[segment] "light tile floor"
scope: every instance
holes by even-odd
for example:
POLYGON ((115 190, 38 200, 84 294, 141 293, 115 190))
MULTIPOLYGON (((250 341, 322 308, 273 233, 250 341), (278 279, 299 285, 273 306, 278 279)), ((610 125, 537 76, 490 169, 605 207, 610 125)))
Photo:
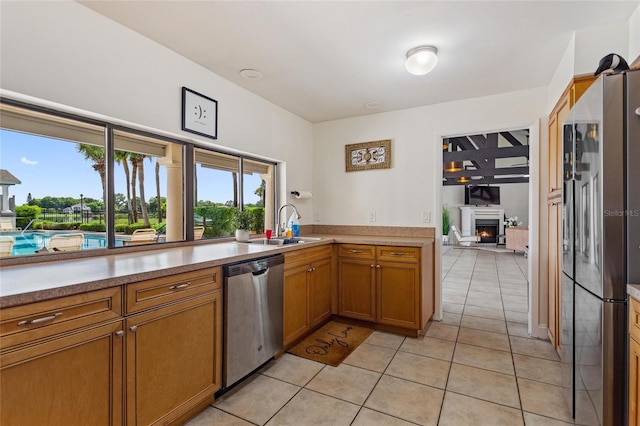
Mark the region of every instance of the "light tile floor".
POLYGON ((446 246, 443 252, 443 289, 444 319, 429 326, 425 336, 415 339, 376 331, 339 366, 334 368, 289 354, 271 362, 218 400, 189 422, 188 426, 217 425, 456 425, 560 425, 572 422, 559 385, 560 367, 558 356, 549 342, 527 338, 527 295, 526 260, 521 254, 499 253, 474 249, 454 249, 446 246))

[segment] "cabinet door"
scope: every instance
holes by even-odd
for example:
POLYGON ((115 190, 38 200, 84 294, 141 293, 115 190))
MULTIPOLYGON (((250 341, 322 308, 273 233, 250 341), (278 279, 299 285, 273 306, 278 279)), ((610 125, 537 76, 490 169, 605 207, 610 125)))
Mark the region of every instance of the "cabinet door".
POLYGON ((419 329, 420 276, 418 264, 392 262, 378 262, 377 269, 377 322, 406 328, 419 329))
POLYGON ((548 248, 547 264, 548 300, 548 327, 550 340, 556 350, 560 351, 560 339, 562 327, 561 322, 561 290, 560 261, 559 257, 561 252, 560 248, 561 218, 560 212, 562 207, 560 198, 548 202, 548 207, 547 248, 548 248))
POLYGON ((331 258, 312 263, 312 271, 309 276, 309 296, 310 324, 312 328, 327 319, 331 316, 332 311, 331 258))
POLYGON ((145 425, 171 422, 187 411, 213 395, 221 386, 222 296, 221 292, 215 292, 201 297, 129 317, 126 321, 127 333, 127 415, 128 425, 145 425))
POLYGON ((123 354, 122 321, 105 325, 8 352, 0 355, 0 425, 121 425, 123 421, 122 403, 123 379, 123 354))
POLYGON ((308 295, 308 287, 307 283, 308 277, 311 268, 309 264, 303 264, 285 271, 284 277, 283 300, 284 311, 283 314, 283 337, 285 346, 291 343, 304 334, 310 329, 309 318, 308 295))
POLYGON ((339 302, 338 306, 339 314, 343 316, 370 321, 375 321, 376 316, 375 307, 376 302, 375 295, 375 266, 372 260, 344 258, 339 258, 338 263, 339 285, 339 302))
POLYGON ((639 379, 640 369, 640 344, 630 337, 629 352, 629 392, 628 397, 629 419, 628 426, 635 426, 640 425, 640 414, 638 410, 640 399, 640 393, 638 388, 640 383, 639 379))

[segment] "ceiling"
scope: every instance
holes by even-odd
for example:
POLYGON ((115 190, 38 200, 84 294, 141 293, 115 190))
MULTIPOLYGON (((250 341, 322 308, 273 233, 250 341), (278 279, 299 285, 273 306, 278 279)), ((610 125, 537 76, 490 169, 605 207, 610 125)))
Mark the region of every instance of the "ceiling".
MULTIPOLYGON (((638 1, 377 1, 78 1, 93 10, 138 32, 257 95, 311 122, 319 122, 544 86, 549 84, 574 31, 615 22, 625 22, 638 5, 638 1), (411 76, 404 68, 405 53, 410 49, 424 44, 437 46, 440 63, 432 73, 422 76, 411 76), (240 76, 239 71, 246 68, 259 70, 264 76, 259 80, 248 80, 240 76), (379 107, 370 110, 364 105, 369 102, 380 103, 379 107)), ((192 88, 214 98, 216 94, 204 88, 192 88)))

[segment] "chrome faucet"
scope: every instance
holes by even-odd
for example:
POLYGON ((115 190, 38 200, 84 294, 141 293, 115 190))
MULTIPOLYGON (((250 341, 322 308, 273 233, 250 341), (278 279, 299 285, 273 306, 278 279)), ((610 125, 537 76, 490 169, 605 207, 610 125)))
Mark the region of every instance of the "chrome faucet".
MULTIPOLYGON (((282 210, 287 206, 288 206, 292 207, 297 217, 297 219, 301 219, 301 216, 294 205, 289 203, 288 203, 281 206, 278 211, 276 227, 275 232, 276 237, 279 237, 281 229, 280 230, 281 224, 280 219, 282 210)), ((282 223, 282 227, 286 229, 286 223, 282 223)))

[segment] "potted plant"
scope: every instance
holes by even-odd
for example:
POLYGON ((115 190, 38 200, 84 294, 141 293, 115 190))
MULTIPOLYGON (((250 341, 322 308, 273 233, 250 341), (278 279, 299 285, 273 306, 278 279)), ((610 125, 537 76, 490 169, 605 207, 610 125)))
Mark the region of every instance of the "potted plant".
POLYGON ((443 240, 443 244, 447 245, 449 243, 450 221, 450 217, 448 209, 446 206, 443 206, 442 213, 442 228, 443 240))
POLYGON ((247 241, 249 238, 249 229, 251 228, 252 218, 250 211, 245 209, 246 210, 237 210, 235 215, 233 219, 233 223, 236 229, 235 233, 235 237, 237 241, 247 241))

